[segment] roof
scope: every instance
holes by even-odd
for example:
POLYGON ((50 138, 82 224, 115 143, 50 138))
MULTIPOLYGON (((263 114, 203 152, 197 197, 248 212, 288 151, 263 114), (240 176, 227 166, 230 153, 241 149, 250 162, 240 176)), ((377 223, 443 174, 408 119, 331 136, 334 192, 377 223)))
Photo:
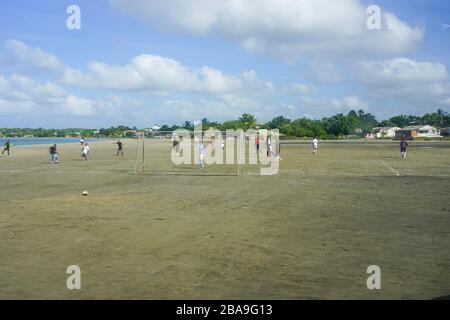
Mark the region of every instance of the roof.
POLYGON ((398 127, 374 127, 373 130, 376 131, 380 131, 380 132, 392 130, 400 130, 400 128, 398 127))
POLYGON ((419 130, 425 128, 435 128, 428 125, 417 125, 415 126, 408 126, 402 129, 403 130, 419 130))

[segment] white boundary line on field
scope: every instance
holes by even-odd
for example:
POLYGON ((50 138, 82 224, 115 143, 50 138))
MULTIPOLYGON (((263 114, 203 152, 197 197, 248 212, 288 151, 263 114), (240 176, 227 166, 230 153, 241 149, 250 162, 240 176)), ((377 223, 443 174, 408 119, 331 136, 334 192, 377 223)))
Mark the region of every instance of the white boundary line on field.
POLYGON ((400 173, 396 170, 393 168, 388 164, 385 161, 381 160, 380 160, 384 166, 385 166, 391 170, 392 172, 396 174, 396 176, 400 176, 400 173))

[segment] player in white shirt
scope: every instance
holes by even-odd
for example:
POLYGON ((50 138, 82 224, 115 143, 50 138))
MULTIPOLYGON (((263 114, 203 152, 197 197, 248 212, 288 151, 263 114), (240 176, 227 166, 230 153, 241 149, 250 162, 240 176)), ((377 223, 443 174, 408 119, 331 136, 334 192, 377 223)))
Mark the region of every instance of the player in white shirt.
POLYGON ((81 156, 86 160, 88 160, 89 153, 90 149, 89 148, 88 143, 85 143, 81 151, 81 156))
POLYGON ((317 154, 318 150, 318 139, 316 138, 314 138, 312 144, 313 149, 313 153, 314 155, 317 154))
POLYGON ((268 136, 266 141, 267 153, 267 157, 271 156, 273 152, 272 151, 271 138, 269 137, 268 136))

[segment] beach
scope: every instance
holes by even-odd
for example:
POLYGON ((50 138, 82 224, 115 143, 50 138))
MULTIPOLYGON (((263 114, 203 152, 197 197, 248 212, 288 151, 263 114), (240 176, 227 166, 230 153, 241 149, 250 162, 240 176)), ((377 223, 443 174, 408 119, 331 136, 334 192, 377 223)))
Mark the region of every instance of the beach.
MULTIPOLYGON (((283 144, 280 171, 276 176, 245 176, 134 175, 137 142, 132 139, 124 139, 124 156, 117 156, 115 141, 90 142, 91 152, 88 162, 80 158, 80 143, 59 144, 60 164, 49 164, 48 145, 12 146, 11 157, 0 157, 0 299, 430 299, 450 295, 450 200, 448 196, 450 185, 450 143, 416 144, 412 141, 406 161, 401 159, 398 144, 320 144, 318 156, 313 156, 309 144, 283 144), (382 290, 368 290, 366 269, 371 265, 379 265, 382 275, 382 290), (66 268, 75 264, 81 268, 81 290, 68 290, 66 268), (88 196, 81 195, 86 189, 88 196)), ((170 152, 170 140, 150 142, 145 152, 170 152)))

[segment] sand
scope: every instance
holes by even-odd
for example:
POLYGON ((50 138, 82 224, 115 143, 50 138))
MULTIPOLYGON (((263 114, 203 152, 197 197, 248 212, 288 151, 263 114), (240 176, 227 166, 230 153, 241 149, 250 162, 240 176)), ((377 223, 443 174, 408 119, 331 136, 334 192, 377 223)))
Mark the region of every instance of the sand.
MULTIPOLYGON (((312 156, 309 145, 283 145, 280 173, 275 176, 202 177, 192 176, 133 175, 136 141, 125 140, 125 157, 115 156, 116 146, 110 141, 91 143, 91 157, 87 162, 81 159, 78 144, 59 144, 61 164, 49 165, 48 146, 13 147, 11 157, 0 157, 0 299, 429 299, 450 295, 450 202, 448 194, 450 187, 450 145, 443 143, 411 143, 407 161, 401 160, 397 144, 320 144, 318 156, 312 156), (368 265, 377 265, 381 267, 382 290, 367 290, 368 265), (68 290, 66 269, 70 264, 81 267, 81 290, 68 290), (89 196, 81 196, 84 190, 89 192, 89 196)), ((146 150, 169 150, 170 142, 151 142, 146 150)))

